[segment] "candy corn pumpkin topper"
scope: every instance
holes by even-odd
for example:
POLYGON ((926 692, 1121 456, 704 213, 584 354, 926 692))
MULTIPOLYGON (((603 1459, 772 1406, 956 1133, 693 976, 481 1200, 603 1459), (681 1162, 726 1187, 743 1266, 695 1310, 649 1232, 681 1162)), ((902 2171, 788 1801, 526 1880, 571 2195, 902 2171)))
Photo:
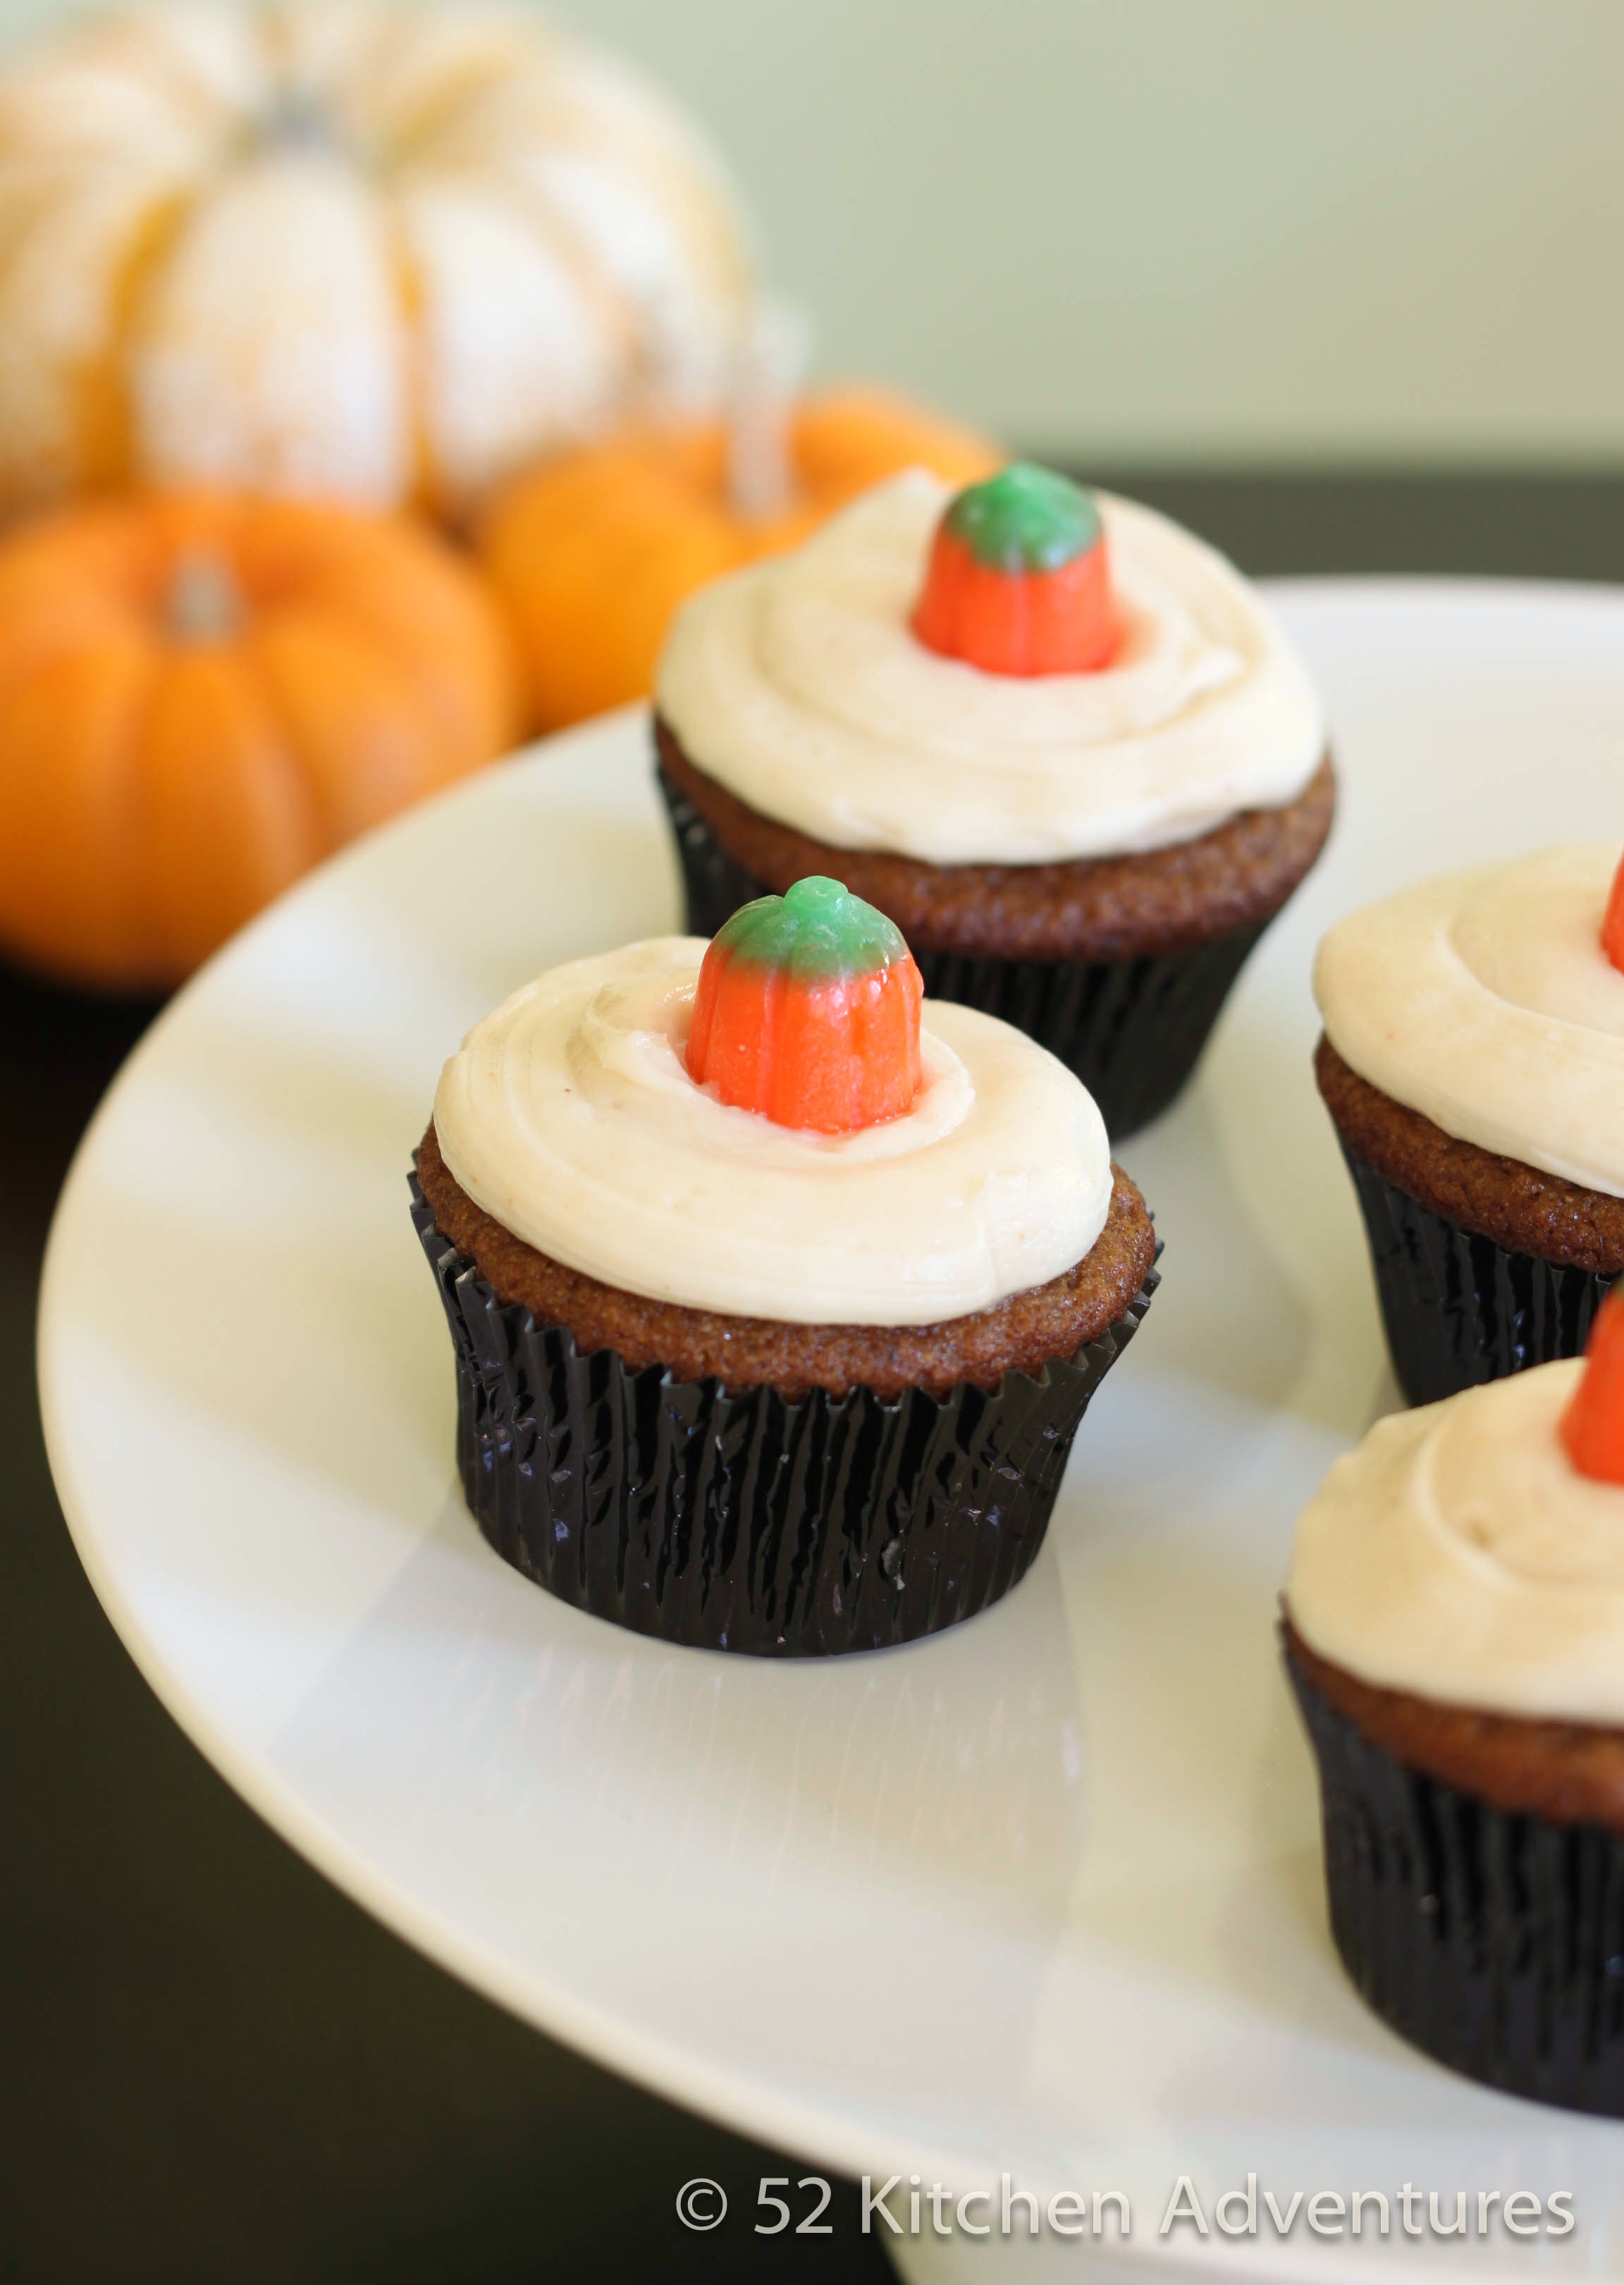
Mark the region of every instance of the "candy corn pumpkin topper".
POLYGON ((715 936, 702 964, 686 1058, 690 1077, 731 1105, 760 1113, 783 1126, 830 1133, 850 1132, 899 1116, 911 1109, 921 1079, 920 1014, 923 989, 920 973, 896 925, 833 879, 812 875, 796 883, 782 896, 766 896, 741 907, 715 936))
POLYGON ((1615 969, 1624 971, 1624 861, 1621 861, 1615 874, 1604 915, 1601 939, 1604 952, 1615 969))
POLYGON ((1624 1485, 1624 1280, 1608 1292, 1592 1324, 1582 1377, 1560 1421, 1560 1435, 1577 1472, 1597 1480, 1624 1485))
POLYGON ((1092 494, 1059 474, 1026 463, 1014 463, 995 476, 960 491, 948 504, 934 536, 924 584, 910 623, 916 638, 930 649, 991 673, 1023 677, 1094 671, 1109 664, 1118 647, 1118 629, 1111 596, 1106 534, 1092 494))

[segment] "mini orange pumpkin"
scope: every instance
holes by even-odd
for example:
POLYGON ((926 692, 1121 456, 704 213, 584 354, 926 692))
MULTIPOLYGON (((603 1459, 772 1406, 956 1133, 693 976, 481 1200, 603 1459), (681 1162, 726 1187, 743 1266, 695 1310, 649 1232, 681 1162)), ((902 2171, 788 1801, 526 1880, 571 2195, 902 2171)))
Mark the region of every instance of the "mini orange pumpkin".
POLYGON ((271 897, 347 838, 499 754, 516 733, 516 683, 508 636, 478 577, 440 539, 402 518, 238 495, 186 491, 88 504, 59 512, 0 541, 0 947, 26 962, 103 988, 154 989, 177 982, 271 897))
POLYGON ((876 483, 911 466, 926 466, 956 486, 989 475, 1007 457, 977 436, 883 391, 847 389, 804 398, 788 421, 787 484, 757 513, 740 506, 732 475, 736 434, 726 422, 629 432, 541 465, 499 497, 480 532, 480 551, 517 627, 534 727, 551 730, 648 694, 659 651, 674 610, 698 586, 757 557, 799 545, 822 520, 876 483))

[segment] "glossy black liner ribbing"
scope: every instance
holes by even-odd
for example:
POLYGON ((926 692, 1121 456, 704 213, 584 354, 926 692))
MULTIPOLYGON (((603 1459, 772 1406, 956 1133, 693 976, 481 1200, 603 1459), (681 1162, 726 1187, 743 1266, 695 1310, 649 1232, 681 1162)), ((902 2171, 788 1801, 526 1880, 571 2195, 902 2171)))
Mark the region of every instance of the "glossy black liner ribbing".
POLYGON ((443 1236, 413 1175, 412 1215, 436 1280, 455 1347, 459 1401, 457 1460, 467 1500, 485 1536, 505 1559, 561 1599, 637 1631, 689 1645, 765 1655, 817 1655, 890 1645, 945 1628, 999 1600, 1024 1574, 1041 1543, 1075 1433, 1094 1390, 1137 1329, 1158 1280, 1153 1270, 1124 1317, 1071 1359, 1050 1363, 1038 1379, 1010 1371, 992 1395, 968 1385, 939 1401, 916 1390, 892 1402, 861 1389, 838 1399, 816 1391, 794 1402, 765 1386, 729 1395, 715 1379, 676 1381, 657 1365, 633 1372, 612 1349, 580 1353, 569 1330, 539 1323, 521 1305, 502 1303, 470 1260, 443 1236))
POLYGON ((1396 1379, 1408 1403, 1427 1403, 1540 1363, 1581 1355, 1594 1315, 1612 1281, 1595 1273, 1510 1251, 1447 1220, 1393 1185, 1344 1146, 1366 1225, 1380 1305, 1396 1379))
MULTIPOLYGON (((927 994, 982 1009, 1012 1024, 1047 1048, 1080 1078, 1098 1103, 1113 1142, 1147 1124, 1170 1104, 1189 1079, 1226 998, 1267 921, 1184 952, 1115 961, 1077 962, 994 958, 914 949, 927 994)), ((674 826, 685 881, 688 930, 711 936, 740 906, 770 891, 726 852, 698 808, 661 769, 660 782, 674 826)))
POLYGON ((1601 1828, 1508 1813, 1408 1767, 1362 1738, 1352 1722, 1333 1709, 1287 1652, 1291 1678, 1320 1768, 1329 1906, 1333 1936, 1346 1970, 1365 2000, 1398 2033, 1443 2063, 1495 2087, 1576 2109, 1624 2116, 1624 1839, 1601 1828))

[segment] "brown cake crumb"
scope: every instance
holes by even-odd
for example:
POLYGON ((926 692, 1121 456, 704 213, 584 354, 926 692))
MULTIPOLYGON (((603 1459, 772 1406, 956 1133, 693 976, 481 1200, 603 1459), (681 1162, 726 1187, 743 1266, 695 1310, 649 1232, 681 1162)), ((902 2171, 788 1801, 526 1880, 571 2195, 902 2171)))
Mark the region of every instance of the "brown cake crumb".
POLYGON ((634 1370, 658 1362, 680 1379, 717 1377, 731 1390, 768 1383, 793 1400, 814 1386, 837 1395, 861 1385, 889 1399, 917 1386, 939 1398, 966 1382, 990 1390, 1012 1369, 1035 1377, 1053 1359, 1070 1357, 1126 1314, 1152 1266, 1156 1246, 1149 1216, 1136 1187, 1117 1168, 1107 1223, 1087 1256, 1056 1278, 981 1311, 935 1324, 898 1328, 806 1324, 724 1315, 646 1299, 573 1270, 516 1237, 477 1205, 445 1166, 431 1121, 416 1158, 418 1178, 443 1235, 472 1260, 502 1301, 522 1303, 539 1320, 569 1327, 581 1349, 614 1348, 634 1370))
POLYGON ((1487 1801, 1500 1811, 1539 1816, 1563 1824, 1591 1823, 1624 1834, 1624 1731, 1572 1722, 1522 1717, 1467 1708, 1367 1683, 1312 1651, 1285 1616, 1282 1629, 1287 1655, 1318 1693, 1369 1743, 1408 1767, 1487 1801))
POLYGON ((1406 1107, 1355 1073, 1322 1034, 1315 1056, 1315 1074, 1321 1092, 1345 1146, 1385 1180, 1439 1215, 1512 1252, 1610 1276, 1624 1273, 1624 1200, 1596 1191, 1451 1136, 1422 1114, 1406 1107))
POLYGON ((914 950, 1010 959, 1120 960, 1178 952, 1264 922, 1280 909, 1316 860, 1330 833, 1335 805, 1335 779, 1329 754, 1301 796, 1289 805, 1243 812, 1200 838, 1139 854, 1047 864, 937 866, 890 852, 843 849, 823 844, 751 808, 705 773, 686 755, 670 725, 656 718, 655 740, 661 766, 701 812, 729 856, 778 894, 808 874, 829 875, 892 918, 914 950))

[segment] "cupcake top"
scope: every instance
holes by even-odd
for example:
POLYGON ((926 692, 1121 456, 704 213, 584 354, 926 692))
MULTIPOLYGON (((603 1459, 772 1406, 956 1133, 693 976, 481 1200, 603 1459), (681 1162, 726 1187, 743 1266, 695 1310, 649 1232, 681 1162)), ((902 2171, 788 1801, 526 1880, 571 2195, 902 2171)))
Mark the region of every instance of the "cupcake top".
POLYGON ((1377 1424, 1353 1450, 1337 1461, 1299 1520, 1285 1594, 1292 1625, 1314 1651, 1367 1683, 1486 1712, 1624 1727, 1624 1307, 1614 1297, 1602 1307, 1589 1361, 1552 1362, 1377 1424))
POLYGON ((935 863, 1036 863, 1152 850, 1196 837, 1245 808, 1288 804, 1303 791, 1325 751, 1322 712, 1305 671, 1253 590, 1219 554, 1149 508, 1066 484, 1083 511, 1032 482, 1045 472, 1016 469, 976 491, 987 507, 920 470, 886 483, 834 519, 801 549, 713 583, 683 607, 657 673, 656 705, 696 766, 756 809, 836 847, 883 850, 935 863), (1024 577, 1032 613, 1063 603, 1077 641, 1030 640, 998 624, 995 585, 1024 577), (981 644, 963 634, 965 598, 991 636, 981 644), (1106 640, 1094 643, 1102 601, 1110 607, 1106 640))
POLYGON ((1432 880, 1353 914, 1328 932, 1316 957, 1314 988, 1330 1046, 1359 1076, 1455 1138, 1611 1196, 1624 1196, 1624 974, 1603 943, 1620 852, 1615 848, 1573 844, 1432 880))
POLYGON ((800 1323, 915 1326, 969 1314, 1061 1275, 1091 1250, 1109 1213, 1113 1178, 1104 1124, 1083 1085, 1048 1053, 1003 1022, 957 1005, 920 1001, 917 971, 892 925, 832 882, 809 882, 743 909, 714 940, 665 937, 554 969, 524 987, 473 1031, 443 1071, 433 1112, 441 1151, 461 1188, 509 1231, 569 1267, 630 1292, 698 1309, 800 1323))

